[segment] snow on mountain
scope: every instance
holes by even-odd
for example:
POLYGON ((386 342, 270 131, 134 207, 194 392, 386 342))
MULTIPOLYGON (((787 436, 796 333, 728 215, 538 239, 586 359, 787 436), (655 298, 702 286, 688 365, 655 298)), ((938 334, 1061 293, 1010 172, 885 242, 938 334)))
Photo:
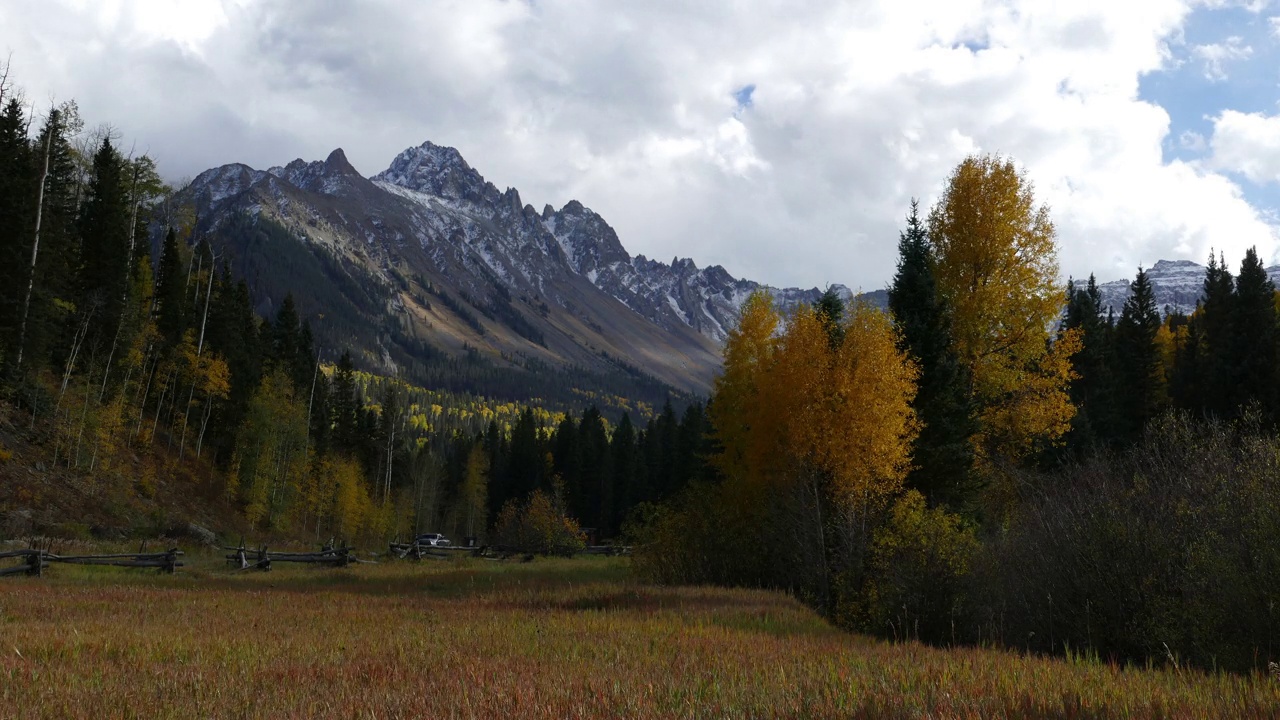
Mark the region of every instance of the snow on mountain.
MULTIPOLYGON (((744 299, 763 285, 752 281, 735 279, 719 265, 701 269, 690 259, 673 258, 670 264, 628 254, 615 232, 601 216, 573 199, 557 211, 548 204, 539 215, 528 205, 522 207, 517 190, 500 191, 469 166, 456 150, 428 143, 403 151, 385 171, 371 178, 378 186, 440 210, 445 208, 487 221, 492 227, 502 229, 495 242, 502 250, 486 261, 495 272, 504 274, 497 258, 516 259, 514 272, 544 288, 547 274, 567 271, 576 274, 651 321, 666 329, 685 324, 717 343, 723 342, 744 299), (546 267, 548 259, 559 266, 546 267)), ((783 309, 815 300, 822 294, 820 289, 770 289, 783 309)), ((854 294, 843 286, 834 287, 847 300, 854 294)))
MULTIPOLYGON (((1202 299, 1206 267, 1190 260, 1161 260, 1146 271, 1152 285, 1157 308, 1165 315, 1172 313, 1189 314, 1195 310, 1197 302, 1202 299)), ((1124 279, 1098 284, 1101 297, 1100 310, 1104 315, 1110 310, 1118 318, 1129 295, 1131 279, 1124 279)), ((1266 269, 1273 282, 1280 282, 1280 265, 1266 269)))

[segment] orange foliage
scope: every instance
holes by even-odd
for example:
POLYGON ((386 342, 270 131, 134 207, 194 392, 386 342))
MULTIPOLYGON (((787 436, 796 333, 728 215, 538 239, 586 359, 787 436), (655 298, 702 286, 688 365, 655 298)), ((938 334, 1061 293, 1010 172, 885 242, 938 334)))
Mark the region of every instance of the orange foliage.
POLYGON ((779 318, 766 295, 756 294, 744 306, 741 322, 726 343, 724 375, 717 382, 715 399, 711 406, 713 423, 724 452, 718 461, 726 474, 756 488, 818 477, 825 478, 833 495, 856 507, 896 493, 909 466, 909 447, 919 428, 910 404, 915 392, 916 366, 897 349, 895 332, 887 315, 860 303, 854 306, 844 327, 844 340, 833 346, 823 320, 808 306, 798 309, 778 335, 779 318))

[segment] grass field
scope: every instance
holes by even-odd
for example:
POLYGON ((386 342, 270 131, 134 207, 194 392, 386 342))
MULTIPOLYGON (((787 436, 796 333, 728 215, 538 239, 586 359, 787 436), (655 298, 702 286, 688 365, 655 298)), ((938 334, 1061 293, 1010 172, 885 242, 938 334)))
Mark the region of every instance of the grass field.
POLYGON ((704 588, 659 588, 631 583, 623 559, 540 560, 522 565, 475 561, 362 565, 346 570, 282 567, 269 573, 231 572, 210 555, 176 577, 116 569, 55 567, 42 578, 0 578, 0 717, 97 718, 131 717, 554 718, 579 717, 1028 717, 1280 717, 1280 686, 1268 678, 1131 670, 975 649, 947 650, 869 640, 833 629, 796 601, 775 593, 704 588))

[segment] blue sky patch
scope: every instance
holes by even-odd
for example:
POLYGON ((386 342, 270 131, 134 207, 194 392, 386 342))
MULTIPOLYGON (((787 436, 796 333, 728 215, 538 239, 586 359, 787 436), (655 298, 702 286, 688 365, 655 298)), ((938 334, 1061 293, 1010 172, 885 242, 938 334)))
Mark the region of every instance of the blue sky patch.
MULTIPOLYGON (((1142 76, 1139 86, 1139 99, 1161 106, 1170 115, 1170 132, 1163 146, 1165 162, 1177 159, 1188 161, 1208 158, 1214 118, 1225 110, 1272 115, 1280 111, 1280 40, 1270 14, 1236 6, 1213 9, 1201 7, 1193 11, 1185 23, 1183 34, 1168 41, 1170 56, 1162 69, 1142 76)), ((1256 205, 1274 206, 1280 197, 1280 189, 1260 187, 1235 173, 1230 173, 1240 184, 1248 200, 1256 205)))

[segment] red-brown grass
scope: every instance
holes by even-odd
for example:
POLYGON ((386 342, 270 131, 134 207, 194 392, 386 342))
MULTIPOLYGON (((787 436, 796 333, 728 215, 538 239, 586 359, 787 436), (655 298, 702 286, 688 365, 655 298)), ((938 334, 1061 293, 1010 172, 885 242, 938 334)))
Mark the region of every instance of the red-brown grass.
POLYGON ((787 596, 760 591, 644 586, 629 581, 620 560, 538 561, 527 565, 398 563, 333 570, 301 568, 254 574, 222 570, 211 556, 177 578, 105 569, 54 568, 46 577, 0 579, 0 716, 24 718, 184 717, 557 718, 594 717, 899 717, 908 718, 1277 717, 1280 691, 1267 677, 1193 674, 1067 662, 981 649, 944 649, 876 641, 839 631, 787 596))

